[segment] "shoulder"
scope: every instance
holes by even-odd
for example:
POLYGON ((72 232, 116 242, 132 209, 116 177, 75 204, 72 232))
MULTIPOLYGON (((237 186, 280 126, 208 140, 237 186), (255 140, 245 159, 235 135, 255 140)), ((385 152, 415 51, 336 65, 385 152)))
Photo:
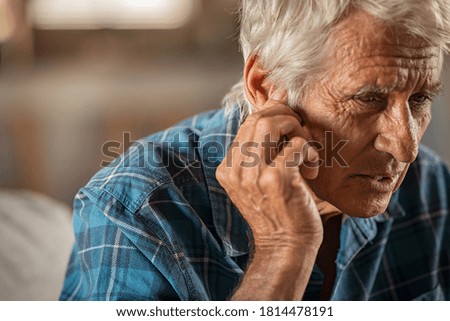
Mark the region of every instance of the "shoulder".
POLYGON ((200 154, 197 150, 205 127, 215 122, 220 123, 222 110, 203 113, 183 121, 172 127, 139 140, 121 156, 108 166, 99 171, 77 195, 74 204, 74 227, 76 238, 75 252, 68 275, 66 289, 67 294, 82 280, 86 281, 79 292, 79 297, 108 298, 120 297, 127 298, 123 290, 124 286, 135 291, 128 297, 141 298, 148 296, 154 298, 166 298, 197 299, 207 297, 203 290, 193 286, 195 277, 185 271, 193 268, 185 257, 191 255, 190 250, 204 249, 206 245, 199 236, 207 237, 211 244, 215 244, 213 231, 205 230, 204 226, 213 229, 208 188, 204 176, 200 154), (114 260, 123 272, 136 275, 122 280, 108 279, 102 271, 111 267, 103 260, 114 260), (80 260, 91 253, 92 249, 101 251, 101 255, 89 256, 86 266, 90 271, 88 283, 80 260), (135 280, 154 285, 155 289, 150 291, 135 280), (93 288, 92 278, 97 278, 103 283, 93 288), (91 288, 96 293, 88 295, 91 288), (140 273, 143 268, 147 273, 140 273))
POLYGON ((134 142, 132 146, 112 163, 98 172, 93 177, 83 189, 84 193, 97 200, 102 205, 101 199, 111 199, 122 204, 130 212, 134 213, 140 208, 145 200, 149 199, 151 195, 170 185, 175 188, 204 182, 200 156, 198 152, 199 142, 203 129, 220 114, 223 110, 213 110, 196 115, 177 124, 163 131, 158 132, 134 142))

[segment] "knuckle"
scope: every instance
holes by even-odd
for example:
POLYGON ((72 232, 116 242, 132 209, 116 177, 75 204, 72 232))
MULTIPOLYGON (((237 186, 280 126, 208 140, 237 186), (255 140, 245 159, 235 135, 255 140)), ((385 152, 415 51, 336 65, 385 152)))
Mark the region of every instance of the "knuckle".
POLYGON ((283 155, 288 154, 299 152, 301 153, 303 151, 302 146, 304 146, 305 141, 302 138, 298 137, 293 137, 287 142, 285 144, 282 151, 283 153, 283 155))
POLYGON ((266 189, 273 186, 277 186, 281 183, 281 179, 280 175, 277 170, 270 170, 268 169, 263 172, 260 175, 258 180, 258 184, 261 188, 266 189))
POLYGON ((227 178, 228 181, 230 186, 235 188, 240 185, 240 181, 237 174, 231 173, 227 178))
POLYGON ((292 143, 292 147, 296 149, 300 149, 304 147, 307 143, 305 139, 301 137, 297 136, 296 136, 291 139, 292 143))
POLYGON ((280 113, 286 116, 291 117, 297 121, 298 121, 299 117, 299 115, 290 107, 286 105, 279 105, 275 107, 278 108, 279 108, 280 113))
POLYGON ((260 112, 257 112, 253 113, 247 116, 245 123, 246 122, 248 122, 253 123, 258 121, 262 116, 260 112))
POLYGON ((257 126, 259 130, 266 130, 266 131, 271 129, 273 123, 270 118, 265 117, 264 118, 260 118, 257 123, 257 126))

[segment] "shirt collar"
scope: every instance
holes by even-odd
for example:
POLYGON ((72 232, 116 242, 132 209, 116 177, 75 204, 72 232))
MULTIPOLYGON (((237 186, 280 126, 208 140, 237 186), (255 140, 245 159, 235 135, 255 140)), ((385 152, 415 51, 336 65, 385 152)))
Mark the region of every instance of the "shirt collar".
POLYGON ((354 256, 358 253, 370 242, 372 242, 377 235, 378 231, 378 224, 387 223, 406 214, 399 200, 399 189, 392 196, 387 209, 384 213, 374 217, 368 218, 348 217, 350 216, 345 215, 341 229, 341 243, 336 262, 341 271, 348 265, 354 256))

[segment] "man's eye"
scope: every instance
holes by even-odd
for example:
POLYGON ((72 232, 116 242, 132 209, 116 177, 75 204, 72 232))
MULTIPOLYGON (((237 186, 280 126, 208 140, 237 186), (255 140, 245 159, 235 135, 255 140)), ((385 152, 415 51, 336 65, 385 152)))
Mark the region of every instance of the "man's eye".
POLYGON ((420 93, 416 93, 409 98, 409 104, 412 106, 422 105, 428 101, 430 100, 431 102, 431 99, 425 95, 420 93))
POLYGON ((410 97, 408 101, 409 107, 413 113, 417 114, 428 113, 430 112, 431 102, 432 102, 432 98, 422 93, 416 93, 410 97))
POLYGON ((384 96, 375 94, 367 94, 363 95, 357 96, 354 98, 361 104, 366 105, 370 107, 382 108, 386 107, 387 101, 387 100, 384 96))
POLYGON ((357 98, 360 99, 358 100, 365 102, 374 102, 379 101, 379 98, 374 96, 362 96, 357 98))

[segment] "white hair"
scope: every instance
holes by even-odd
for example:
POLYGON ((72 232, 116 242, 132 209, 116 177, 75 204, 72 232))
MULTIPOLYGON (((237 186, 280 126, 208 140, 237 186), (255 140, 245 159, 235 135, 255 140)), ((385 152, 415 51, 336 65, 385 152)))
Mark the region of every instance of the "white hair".
MULTIPOLYGON (((411 35, 420 37, 432 45, 441 48, 441 53, 450 51, 450 0, 241 0, 240 15, 240 43, 245 61, 253 55, 257 55, 262 65, 268 72, 268 76, 277 86, 287 89, 287 104, 292 107, 299 104, 305 87, 311 80, 314 72, 318 71, 325 54, 324 49, 333 27, 352 10, 362 10, 373 16, 378 18, 390 25, 404 28, 411 35)), ((241 121, 253 110, 245 94, 243 78, 233 86, 223 100, 226 110, 230 111, 233 106, 239 105, 241 109, 241 121)))

